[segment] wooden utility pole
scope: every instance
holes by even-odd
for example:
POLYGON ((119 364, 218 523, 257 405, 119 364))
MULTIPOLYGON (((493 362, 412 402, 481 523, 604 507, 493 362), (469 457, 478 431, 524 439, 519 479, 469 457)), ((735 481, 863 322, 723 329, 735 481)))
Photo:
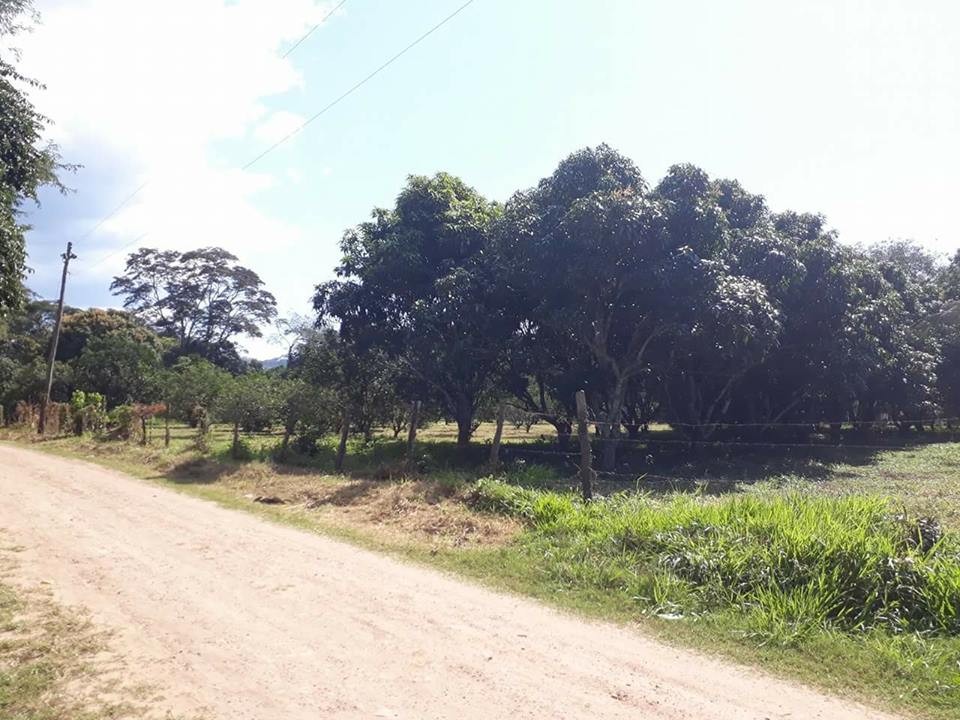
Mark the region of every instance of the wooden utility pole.
POLYGON ((421 400, 416 400, 411 403, 409 431, 408 432, 406 454, 408 459, 413 458, 414 447, 416 439, 418 425, 421 406, 421 400))
POLYGON ((584 500, 588 501, 592 499, 592 487, 595 473, 592 469, 592 457, 589 430, 587 422, 587 408, 585 392, 581 389, 575 395, 578 421, 578 431, 581 455, 580 476, 582 493, 584 500))
POLYGON ((499 453, 501 444, 502 434, 505 417, 505 403, 501 401, 498 408, 495 434, 493 440, 489 461, 490 469, 497 470, 500 464, 499 453))
POLYGON ((67 279, 69 262, 77 257, 72 253, 72 242, 67 242, 66 251, 62 256, 63 266, 59 297, 54 327, 49 350, 45 396, 41 406, 38 425, 38 433, 42 436, 45 432, 48 408, 52 387, 55 358, 57 350, 60 330, 64 307, 65 288, 67 279))

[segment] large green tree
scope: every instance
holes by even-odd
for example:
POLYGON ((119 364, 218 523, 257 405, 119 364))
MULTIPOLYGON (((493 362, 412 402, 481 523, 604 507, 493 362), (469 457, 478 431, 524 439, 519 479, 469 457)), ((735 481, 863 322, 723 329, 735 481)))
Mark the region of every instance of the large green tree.
POLYGON ((113 333, 91 339, 86 345, 74 364, 75 369, 74 380, 80 390, 97 392, 105 396, 108 406, 137 402, 146 403, 160 400, 162 395, 159 374, 162 368, 160 356, 155 348, 120 333, 113 333))
POLYGON ((170 343, 162 339, 151 329, 139 321, 130 313, 114 309, 89 308, 84 310, 68 310, 63 317, 57 351, 57 361, 68 361, 80 356, 88 343, 92 340, 110 335, 121 335, 137 343, 147 345, 155 351, 162 353, 170 343))
POLYGON ((458 424, 458 445, 468 445, 478 410, 490 391, 514 328, 513 321, 505 312, 498 296, 499 283, 490 248, 490 226, 500 210, 459 179, 443 172, 432 177, 412 176, 399 196, 393 209, 375 209, 372 220, 347 231, 342 242, 343 259, 337 271, 340 280, 319 287, 314 303, 320 315, 337 319, 344 338, 361 353, 371 346, 382 349, 416 380, 458 424))
MULTIPOLYGON (((39 83, 22 75, 8 56, 0 59, 0 317, 20 306, 24 299, 23 281, 26 271, 25 233, 29 228, 21 220, 21 206, 28 201, 37 202, 39 190, 48 184, 64 189, 57 178, 57 172, 70 168, 62 163, 56 146, 42 139, 50 121, 36 110, 26 92, 26 88, 40 88, 39 83)), ((23 28, 23 22, 32 19, 32 4, 27 0, 0 0, 0 40, 7 40, 23 28)))
MULTIPOLYGON (((628 418, 634 427, 648 421, 661 391, 674 387, 667 399, 683 394, 682 400, 671 404, 675 416, 699 421, 712 416, 730 392, 731 383, 772 341, 777 318, 761 284, 731 272, 723 260, 733 236, 721 202, 722 193, 703 172, 691 166, 677 166, 652 190, 631 161, 605 145, 573 154, 535 188, 515 195, 507 204, 498 234, 498 250, 525 324, 551 340, 556 351, 576 347, 566 368, 576 370, 606 441, 604 465, 612 469, 623 421, 628 418), (696 387, 663 379, 708 359, 728 378, 706 396, 696 387), (580 354, 589 356, 591 367, 584 369, 580 354)), ((566 374, 553 374, 556 394, 570 393, 566 374)))
POLYGON ((222 248, 209 247, 182 253, 145 248, 132 253, 127 259, 125 272, 114 279, 110 290, 123 298, 124 307, 160 334, 175 341, 178 355, 197 354, 218 364, 240 370, 241 365, 234 341, 240 336, 261 337, 261 326, 276 318, 276 301, 255 272, 239 264, 236 257, 222 248))

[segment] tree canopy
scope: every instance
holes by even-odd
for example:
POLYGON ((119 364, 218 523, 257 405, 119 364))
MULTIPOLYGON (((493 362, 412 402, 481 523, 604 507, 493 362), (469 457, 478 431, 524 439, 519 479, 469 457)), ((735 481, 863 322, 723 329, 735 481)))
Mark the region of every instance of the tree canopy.
POLYGON ((457 423, 459 444, 467 444, 472 433, 475 415, 490 390, 513 326, 498 298, 497 276, 490 247, 490 227, 500 210, 456 177, 441 172, 433 177, 411 176, 392 210, 374 209, 372 220, 347 231, 342 241, 343 259, 337 270, 339 280, 320 286, 313 301, 319 314, 339 320, 341 335, 351 343, 355 353, 366 353, 373 347, 384 352, 444 408, 457 423))
MULTIPOLYGON (((38 82, 22 75, 9 59, 0 58, 0 317, 21 305, 24 300, 23 280, 27 271, 24 233, 30 228, 21 222, 21 205, 26 202, 37 202, 40 188, 49 184, 64 189, 56 176, 59 171, 72 169, 62 163, 56 146, 43 140, 44 133, 51 121, 37 111, 25 92, 26 87, 41 87, 38 82)), ((0 39, 8 38, 23 29, 24 17, 31 18, 32 6, 28 0, 0 0, 0 39)))
POLYGON ((255 272, 239 264, 236 257, 222 248, 208 247, 183 253, 146 248, 136 251, 128 257, 124 274, 114 278, 111 288, 115 295, 123 296, 123 306, 162 336, 175 340, 178 355, 197 354, 223 366, 238 366, 240 361, 234 341, 239 336, 261 337, 261 325, 276 318, 276 301, 255 272))
MULTIPOLYGON (((668 423, 694 443, 725 433, 754 439, 779 433, 803 434, 823 424, 869 428, 877 421, 897 423, 906 432, 945 415, 960 415, 960 253, 947 263, 909 240, 888 240, 865 248, 844 244, 820 214, 771 210, 764 198, 731 179, 714 178, 691 164, 672 166, 658 182, 648 182, 630 159, 604 145, 574 152, 546 177, 499 205, 453 175, 410 176, 390 208, 374 208, 369 219, 343 233, 337 278, 315 287, 316 322, 280 321, 288 346, 286 369, 261 374, 239 360, 234 342, 276 319, 275 302, 259 277, 222 248, 182 252, 145 249, 133 253, 112 286, 128 310, 67 310, 56 364, 54 396, 62 399, 75 390, 103 394, 109 404, 163 402, 174 416, 204 425, 208 415, 233 422, 238 431, 278 422, 284 427, 283 453, 294 434, 308 453, 321 435, 341 425, 370 440, 376 427, 402 428, 412 403, 420 402, 425 416, 456 421, 458 444, 467 445, 479 420, 507 398, 522 412, 555 425, 561 443, 570 438, 576 391, 585 390, 589 414, 603 441, 605 469, 617 471, 617 449, 657 421, 668 423)), ((42 386, 42 355, 53 325, 51 304, 33 300, 0 324, 0 400, 35 399, 42 386)))

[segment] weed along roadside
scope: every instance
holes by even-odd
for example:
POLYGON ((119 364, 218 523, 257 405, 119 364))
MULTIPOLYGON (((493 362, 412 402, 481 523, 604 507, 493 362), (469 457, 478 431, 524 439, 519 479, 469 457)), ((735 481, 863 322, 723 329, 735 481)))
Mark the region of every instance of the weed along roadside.
POLYGON ((188 429, 175 425, 170 448, 65 436, 31 444, 44 451, 91 460, 232 507, 454 572, 579 613, 638 626, 660 638, 720 654, 872 704, 919 717, 953 718, 960 706, 960 554, 956 517, 948 512, 960 486, 956 472, 929 478, 930 468, 958 463, 960 446, 947 444, 881 454, 865 466, 854 456, 846 462, 799 463, 791 476, 770 456, 742 460, 722 472, 728 482, 687 488, 605 484, 601 475, 592 501, 580 498, 580 479, 561 468, 518 458, 516 450, 530 439, 528 432, 504 428, 503 466, 491 475, 484 452, 475 461, 461 461, 440 427, 420 431, 416 446, 419 468, 403 464, 408 439, 350 442, 345 458, 346 475, 330 474, 339 439, 331 438, 329 455, 314 459, 291 457, 291 465, 270 460, 281 439, 275 435, 247 436, 248 460, 232 460, 232 430, 214 427, 209 448, 201 452, 190 446, 188 429), (917 476, 928 478, 924 484, 907 482, 917 476))

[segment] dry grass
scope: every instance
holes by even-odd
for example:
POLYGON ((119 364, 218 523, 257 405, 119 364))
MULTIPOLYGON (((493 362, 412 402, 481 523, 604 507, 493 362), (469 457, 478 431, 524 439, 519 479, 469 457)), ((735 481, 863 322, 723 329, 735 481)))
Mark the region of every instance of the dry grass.
MULTIPOLYGON (((241 496, 279 500, 293 512, 321 514, 325 519, 343 525, 388 531, 409 540, 448 547, 502 545, 520 533, 521 525, 513 519, 475 513, 465 505, 463 488, 454 483, 411 479, 399 482, 385 482, 373 480, 353 480, 307 472, 281 472, 269 465, 257 464, 237 467, 219 477, 216 481, 241 496)), ((193 469, 194 474, 203 474, 206 463, 197 463, 193 469)))
MULTIPOLYGON (((103 442, 90 437, 43 440, 44 448, 110 465, 134 474, 172 481, 177 484, 221 487, 233 495, 253 502, 254 497, 276 498, 288 512, 321 516, 328 523, 389 533, 395 538, 435 547, 473 547, 505 544, 521 532, 521 525, 513 519, 476 513, 464 502, 465 490, 456 480, 405 478, 406 472, 398 463, 388 463, 370 474, 376 479, 360 479, 325 474, 317 469, 278 465, 270 462, 230 463, 189 449, 166 449, 160 444, 145 446, 120 442, 103 442)), ((6 439, 25 440, 22 436, 13 437, 7 430, 6 439)))
POLYGON ((13 580, 17 565, 14 553, 20 548, 0 547, 0 718, 7 720, 107 720, 162 718, 172 720, 172 716, 160 710, 160 699, 148 688, 131 686, 124 681, 124 660, 110 651, 109 634, 95 627, 81 611, 64 607, 53 600, 48 587, 24 587, 13 580))

